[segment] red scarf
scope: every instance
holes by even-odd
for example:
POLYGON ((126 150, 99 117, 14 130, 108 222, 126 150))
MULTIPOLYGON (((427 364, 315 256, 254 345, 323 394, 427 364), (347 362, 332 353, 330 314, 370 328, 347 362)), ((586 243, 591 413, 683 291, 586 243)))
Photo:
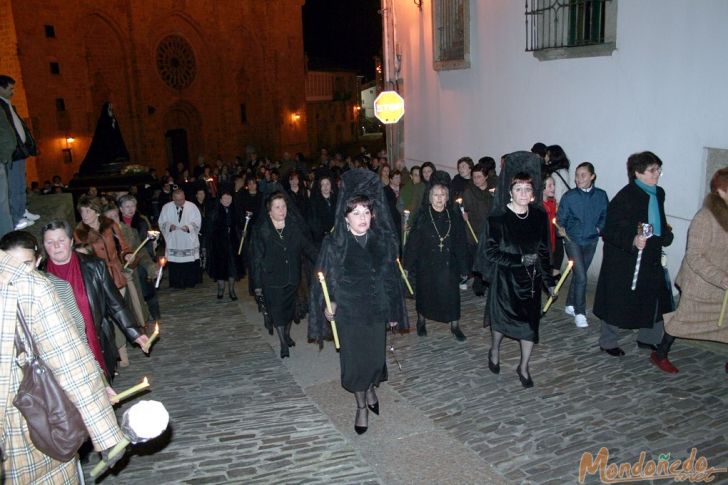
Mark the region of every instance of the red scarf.
POLYGON ((104 360, 100 342, 97 335, 92 315, 79 260, 76 254, 72 253, 71 259, 68 263, 61 265, 57 265, 49 258, 47 262, 47 268, 48 272, 68 282, 72 287, 77 304, 84 320, 87 339, 91 350, 95 358, 104 372, 108 377, 108 371, 104 360))
POLYGON ((557 204, 555 198, 550 198, 542 202, 546 211, 548 219, 549 232, 551 247, 550 247, 552 254, 556 246, 556 231, 553 222, 556 216, 557 210, 557 204))

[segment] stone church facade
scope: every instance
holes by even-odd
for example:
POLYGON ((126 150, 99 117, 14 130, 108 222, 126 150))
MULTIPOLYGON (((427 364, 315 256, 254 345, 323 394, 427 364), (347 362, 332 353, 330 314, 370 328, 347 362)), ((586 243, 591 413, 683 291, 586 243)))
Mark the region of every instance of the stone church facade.
POLYGON ((277 156, 283 151, 307 151, 305 78, 301 8, 305 0, 159 0, 151 3, 140 0, 8 0, 0 3, 0 71, 17 79, 14 101, 21 115, 27 119, 39 143, 40 155, 29 161, 28 179, 42 182, 58 173, 67 182, 77 170, 88 148, 103 102, 111 101, 132 161, 162 170, 179 161, 194 167, 198 157, 231 159, 251 145, 264 155, 277 156))

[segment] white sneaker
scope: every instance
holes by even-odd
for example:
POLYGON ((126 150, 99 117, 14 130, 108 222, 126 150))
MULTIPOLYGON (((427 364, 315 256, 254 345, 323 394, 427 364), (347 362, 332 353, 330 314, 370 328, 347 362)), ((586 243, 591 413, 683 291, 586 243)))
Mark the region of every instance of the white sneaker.
POLYGON ((20 219, 18 223, 15 225, 14 229, 17 230, 21 230, 26 228, 34 224, 34 221, 32 221, 24 217, 24 218, 20 219))
POLYGON ((584 328, 588 327, 588 323, 585 315, 581 314, 577 314, 576 316, 575 314, 575 321, 576 327, 580 328, 584 328))
POLYGON ((575 312, 574 306, 570 305, 566 306, 565 305, 564 311, 567 315, 574 316, 576 315, 575 312))
POLYGON ((34 214, 30 212, 26 209, 25 213, 24 213, 23 217, 29 220, 34 221, 38 220, 41 216, 37 214, 34 214))

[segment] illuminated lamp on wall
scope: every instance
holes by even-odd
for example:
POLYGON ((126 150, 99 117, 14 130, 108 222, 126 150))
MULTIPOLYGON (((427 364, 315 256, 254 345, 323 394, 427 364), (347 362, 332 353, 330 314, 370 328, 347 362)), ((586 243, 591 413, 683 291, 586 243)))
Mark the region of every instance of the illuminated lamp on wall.
POLYGON ((72 150, 72 146, 76 139, 71 136, 65 136, 65 148, 62 149, 64 163, 69 164, 73 162, 72 150))
POLYGON ((291 114, 291 120, 293 123, 297 123, 300 121, 301 117, 300 113, 296 112, 295 112, 291 114))

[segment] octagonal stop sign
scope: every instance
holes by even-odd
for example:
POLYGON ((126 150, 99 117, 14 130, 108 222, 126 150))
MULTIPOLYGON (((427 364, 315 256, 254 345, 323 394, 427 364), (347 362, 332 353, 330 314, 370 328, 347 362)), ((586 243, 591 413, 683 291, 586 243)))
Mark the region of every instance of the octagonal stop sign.
POLYGON ((395 91, 382 91, 374 101, 374 113, 377 119, 378 119, 385 124, 392 124, 396 123, 401 119, 405 112, 404 107, 404 99, 395 91))

